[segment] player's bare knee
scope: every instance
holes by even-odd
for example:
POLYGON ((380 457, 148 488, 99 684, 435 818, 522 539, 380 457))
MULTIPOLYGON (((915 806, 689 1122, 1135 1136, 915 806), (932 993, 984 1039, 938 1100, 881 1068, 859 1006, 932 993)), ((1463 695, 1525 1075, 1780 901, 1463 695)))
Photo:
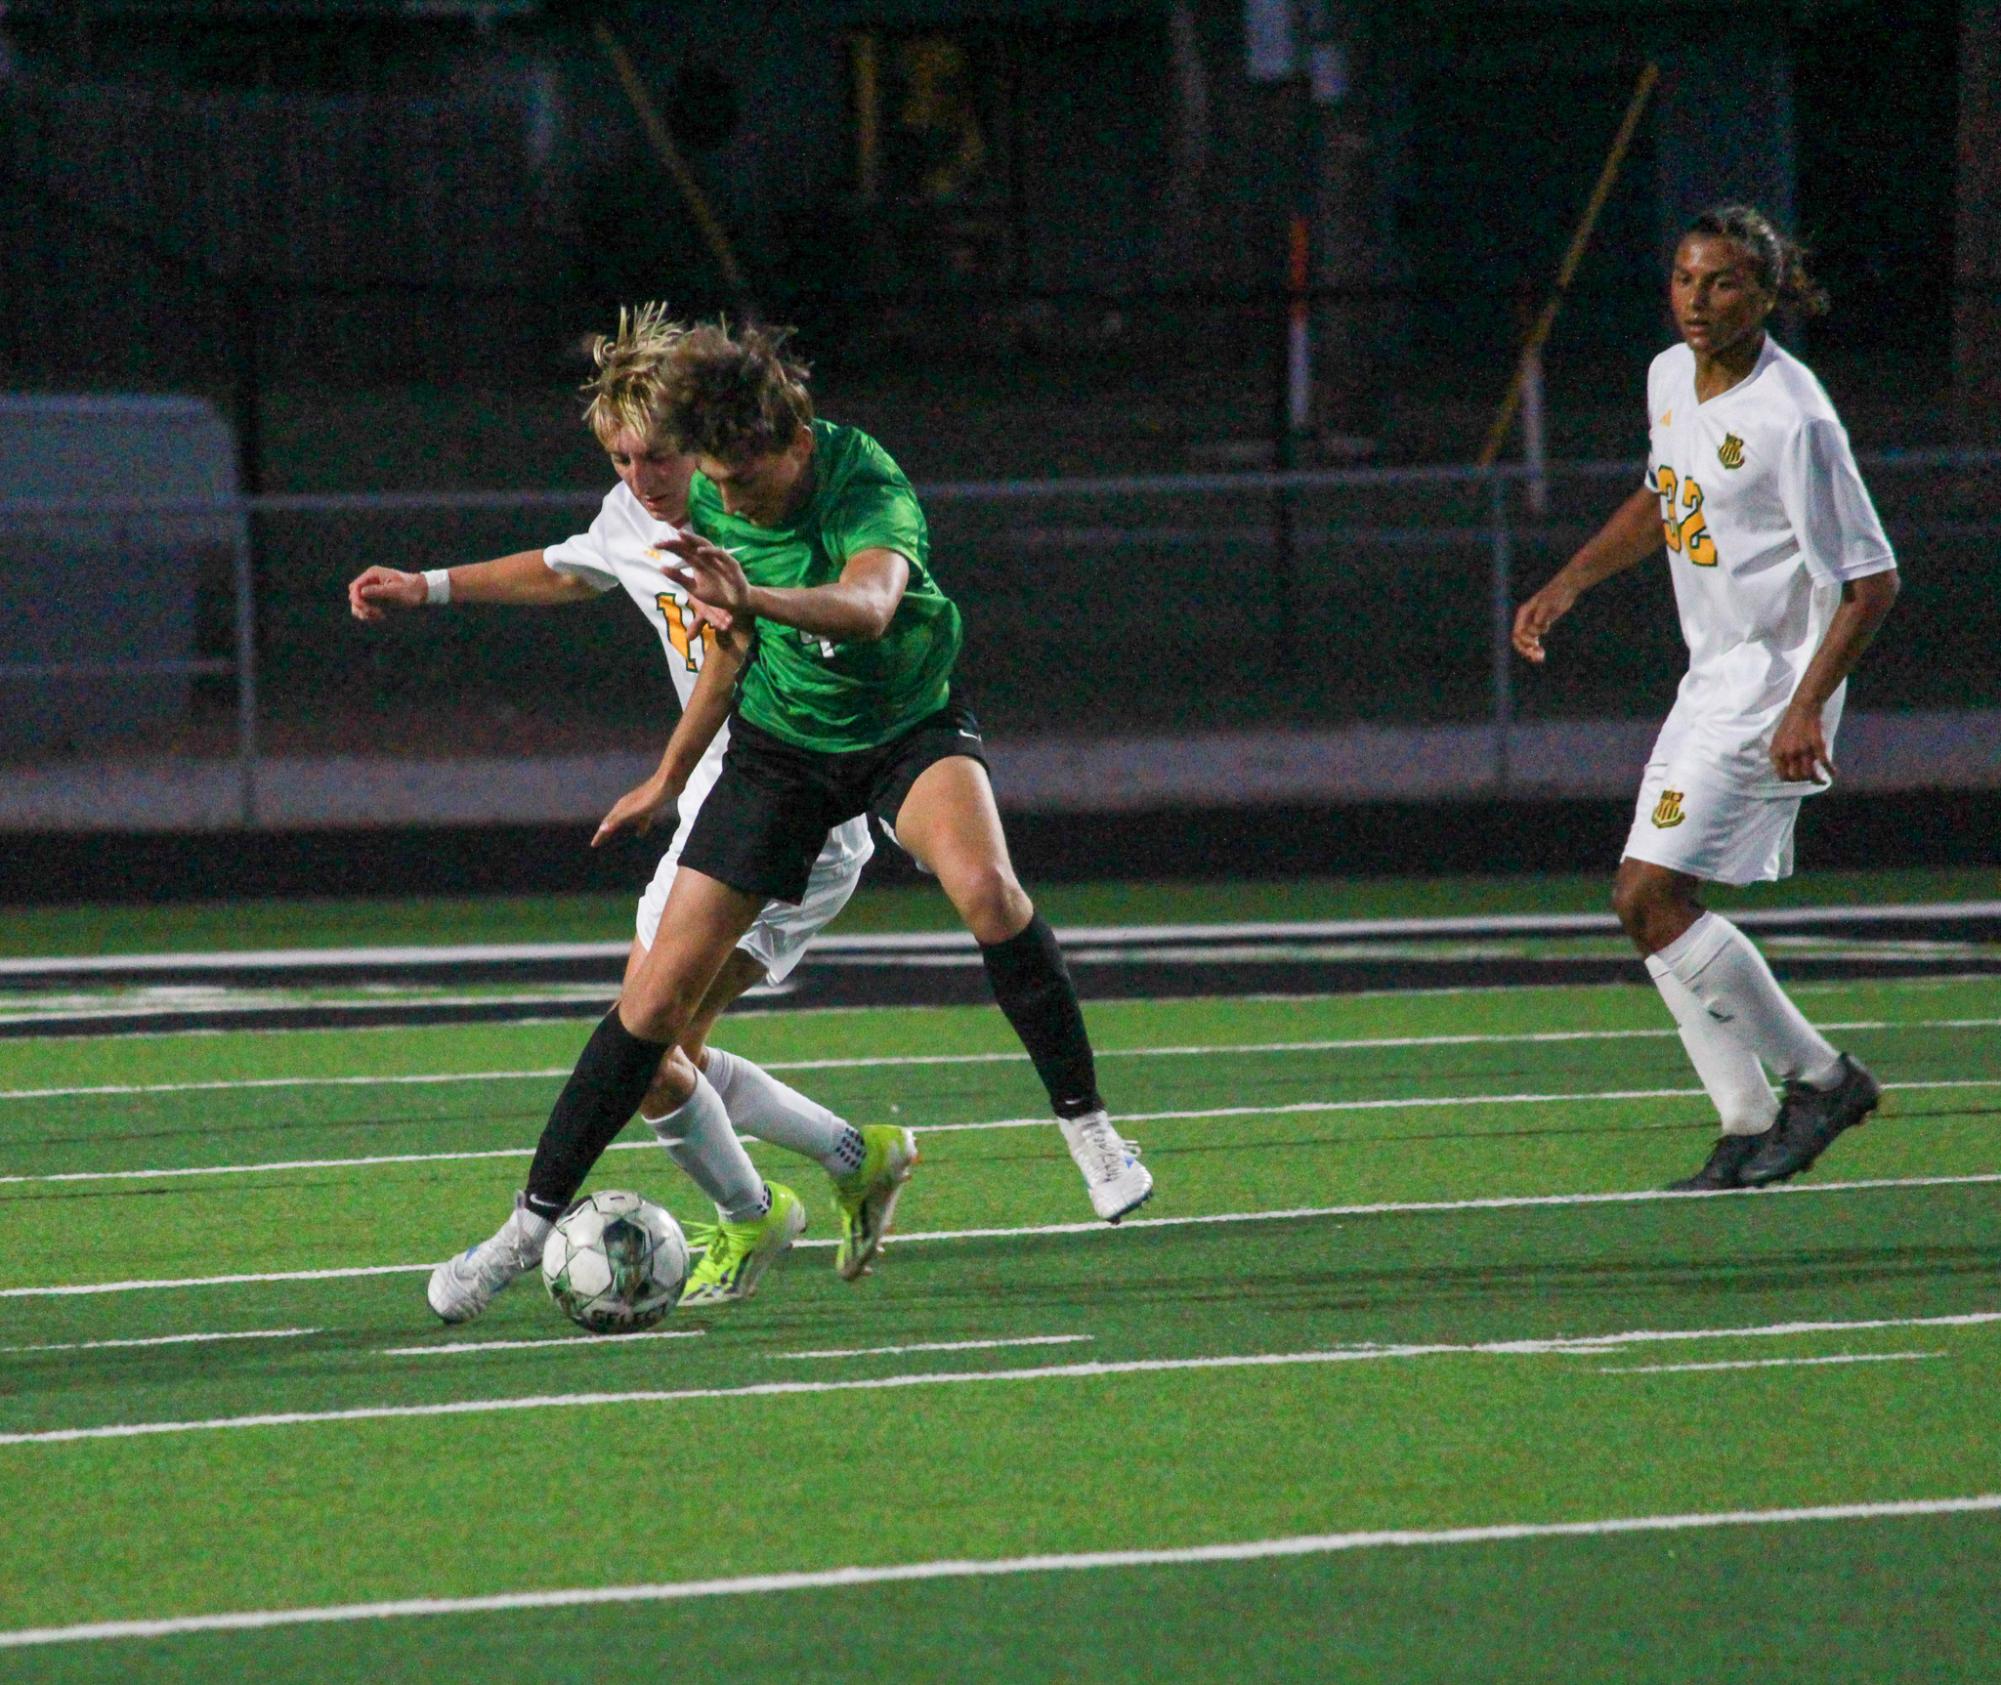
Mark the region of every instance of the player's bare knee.
POLYGON ((1612 908, 1627 936, 1639 944, 1646 930, 1648 898, 1644 880, 1622 871, 1614 880, 1611 895, 1612 908))
POLYGON ((1673 873, 1622 868, 1613 886, 1612 905, 1624 931, 1642 954, 1652 955, 1675 942, 1705 911, 1689 881, 1673 873))
POLYGON ((950 887, 954 904, 970 932, 982 943, 989 945, 1007 940, 1021 930, 1033 916, 1033 904, 1009 867, 1002 862, 988 862, 955 877, 950 887))
POLYGON ((1690 921, 1682 915, 1681 898, 1672 880, 1649 872, 1622 871, 1615 881, 1612 898, 1614 910, 1626 934, 1643 954, 1651 954, 1671 942, 1690 921))
POLYGON ((677 1043, 683 1031, 693 1018, 700 1002, 699 991, 672 978, 627 989, 621 996, 618 1010, 621 1023, 632 1035, 647 1040, 670 1044, 677 1043))

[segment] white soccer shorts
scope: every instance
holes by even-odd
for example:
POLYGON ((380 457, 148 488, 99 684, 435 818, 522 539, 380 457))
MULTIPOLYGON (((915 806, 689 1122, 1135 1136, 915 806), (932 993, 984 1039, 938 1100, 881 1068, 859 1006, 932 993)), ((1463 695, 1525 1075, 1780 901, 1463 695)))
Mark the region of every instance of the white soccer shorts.
MULTIPOLYGON (((736 946, 763 964, 767 982, 775 985, 791 974, 813 938, 836 917, 850 899, 873 848, 864 822, 849 822, 861 826, 861 846, 842 853, 826 849, 813 864, 804 898, 796 905, 769 900, 736 946)), ((641 946, 650 950, 680 861, 677 848, 663 857, 637 908, 636 933, 641 946)))
POLYGON ((1783 879, 1792 873, 1794 829, 1803 797, 1758 793, 1717 775, 1716 770, 1658 759, 1647 764, 1624 854, 1708 881, 1736 885, 1783 879))

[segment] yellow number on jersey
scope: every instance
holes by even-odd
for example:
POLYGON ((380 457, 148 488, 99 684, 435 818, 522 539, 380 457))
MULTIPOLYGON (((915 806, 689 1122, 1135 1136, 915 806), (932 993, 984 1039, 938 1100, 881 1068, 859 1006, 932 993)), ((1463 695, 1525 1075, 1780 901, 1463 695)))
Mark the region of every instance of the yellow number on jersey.
POLYGON ((1657 471, 1657 490, 1662 501, 1664 542, 1672 552, 1685 553, 1692 564, 1705 567, 1717 566, 1717 553, 1702 513, 1703 491, 1695 480, 1678 481, 1675 471, 1663 464, 1657 471), (1681 518, 1676 518, 1676 491, 1680 494, 1681 518))
POLYGON ((656 596, 656 603, 663 617, 672 647, 681 656, 690 672, 699 672, 708 645, 714 638, 713 628, 704 623, 699 627, 699 638, 690 623, 686 606, 671 594, 662 592, 656 596))
POLYGON ((1656 489, 1661 501, 1665 545, 1673 552, 1681 552, 1681 533, 1674 519, 1676 494, 1679 482, 1674 470, 1664 464, 1657 469, 1656 489))
POLYGON ((1702 511, 1703 493, 1698 483, 1691 478, 1681 484, 1681 503, 1685 513, 1680 523, 1678 548, 1684 549, 1690 562, 1695 566, 1712 567, 1717 565, 1718 558, 1713 540, 1708 532, 1702 511))

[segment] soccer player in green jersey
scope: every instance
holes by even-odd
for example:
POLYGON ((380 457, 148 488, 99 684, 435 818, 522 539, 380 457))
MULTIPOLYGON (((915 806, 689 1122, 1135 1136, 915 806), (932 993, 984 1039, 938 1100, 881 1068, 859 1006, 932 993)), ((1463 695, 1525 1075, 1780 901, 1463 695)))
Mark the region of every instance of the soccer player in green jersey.
MULTIPOLYGON (((1152 1178, 1109 1119, 1096 1085, 1092 1049, 1059 944, 1014 875, 987 773, 979 726, 951 686, 962 639, 961 614, 930 573, 928 527, 908 479, 869 435, 815 418, 803 366, 784 352, 785 332, 700 326, 680 337, 657 376, 656 423, 665 441, 696 458, 688 534, 661 544, 678 560, 663 565, 722 632, 755 631, 754 639, 720 638, 710 659, 738 663, 738 700, 722 772, 688 835, 655 941, 584 1050, 540 1140, 524 1195, 530 1209, 559 1213, 624 1123, 745 929, 768 900, 797 902, 830 828, 869 812, 941 885, 977 941, 997 1000, 1026 1047, 1099 1217, 1115 1223, 1150 1197, 1152 1178)), ((770 1236, 744 1235, 738 1252, 773 1256, 794 1238, 796 1215, 772 1211, 770 1236)))
MULTIPOLYGON (((600 592, 622 589, 654 629, 683 715, 656 773, 616 804, 592 841, 654 829, 673 837, 638 905, 628 966, 638 965, 653 941, 687 833, 722 768, 736 669, 709 679, 705 663, 718 638, 701 624, 684 593, 662 578, 660 544, 685 522, 694 461, 655 438, 653 373, 684 328, 658 304, 620 313, 617 332, 597 339, 585 421, 606 451, 618 480, 587 530, 543 549, 421 574, 382 566, 367 567, 347 587, 351 612, 364 623, 438 603, 551 604, 594 600, 600 592)), ((831 831, 799 904, 768 903, 721 968, 639 1109, 642 1121, 717 1208, 717 1222, 690 1228, 690 1243, 720 1261, 740 1255, 733 1243, 738 1220, 753 1217, 764 1235, 771 1202, 788 1207, 797 1197, 780 1183, 767 1184, 743 1150, 738 1130, 814 1160, 829 1174, 841 1228, 834 1266, 845 1281, 866 1274, 918 1156, 910 1129, 881 1123, 856 1128, 752 1062, 708 1043, 719 1016, 750 987, 789 976, 814 936, 844 907, 873 851, 865 817, 831 831)), ((497 1294, 538 1265, 553 1217, 523 1203, 494 1235, 437 1266, 427 1286, 427 1300, 444 1321, 460 1324, 481 1315, 497 1294)), ((709 1285, 698 1303, 740 1300, 756 1289, 756 1260, 709 1285)))

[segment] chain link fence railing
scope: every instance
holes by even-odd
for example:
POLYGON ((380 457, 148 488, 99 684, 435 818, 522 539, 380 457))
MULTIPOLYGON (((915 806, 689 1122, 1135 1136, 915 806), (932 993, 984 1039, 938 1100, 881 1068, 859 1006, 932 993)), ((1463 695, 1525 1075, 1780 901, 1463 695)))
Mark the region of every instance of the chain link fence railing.
MULTIPOLYGON (((1485 726, 1491 733, 1494 789, 1535 774, 1518 734, 1552 720, 1657 720, 1685 664, 1665 570, 1644 566, 1594 592, 1555 636, 1548 666, 1530 671, 1506 645, 1514 605, 1558 566, 1640 479, 1637 462, 1566 462, 1534 484, 1520 466, 1347 470, 933 484, 919 488, 932 524, 934 568, 969 625, 963 678, 988 726, 1002 738, 1175 740, 1222 732, 1485 726)), ((602 492, 587 491, 282 495, 229 499, 19 499, 0 504, 0 563, 21 582, 61 571, 72 525, 113 521, 159 542, 196 517, 202 541, 178 549, 195 587, 193 655, 163 659, 147 648, 142 614, 125 640, 106 647, 98 626, 64 625, 61 593, 9 593, 32 607, 0 654, 0 752, 14 783, 115 789, 121 776, 228 778, 232 795, 214 821, 258 825, 269 763, 420 767, 657 752, 676 714, 655 638, 620 592, 576 609, 428 609, 367 627, 349 618, 344 584, 367 564, 436 567, 551 544, 586 525, 602 492)), ((1864 457, 1863 466, 1903 565, 1906 594, 1857 678, 1852 708, 1886 712, 2001 709, 2001 601, 1988 583, 2001 542, 2001 453, 1911 452, 1864 457)), ((0 801, 0 828, 24 822, 0 801)))

